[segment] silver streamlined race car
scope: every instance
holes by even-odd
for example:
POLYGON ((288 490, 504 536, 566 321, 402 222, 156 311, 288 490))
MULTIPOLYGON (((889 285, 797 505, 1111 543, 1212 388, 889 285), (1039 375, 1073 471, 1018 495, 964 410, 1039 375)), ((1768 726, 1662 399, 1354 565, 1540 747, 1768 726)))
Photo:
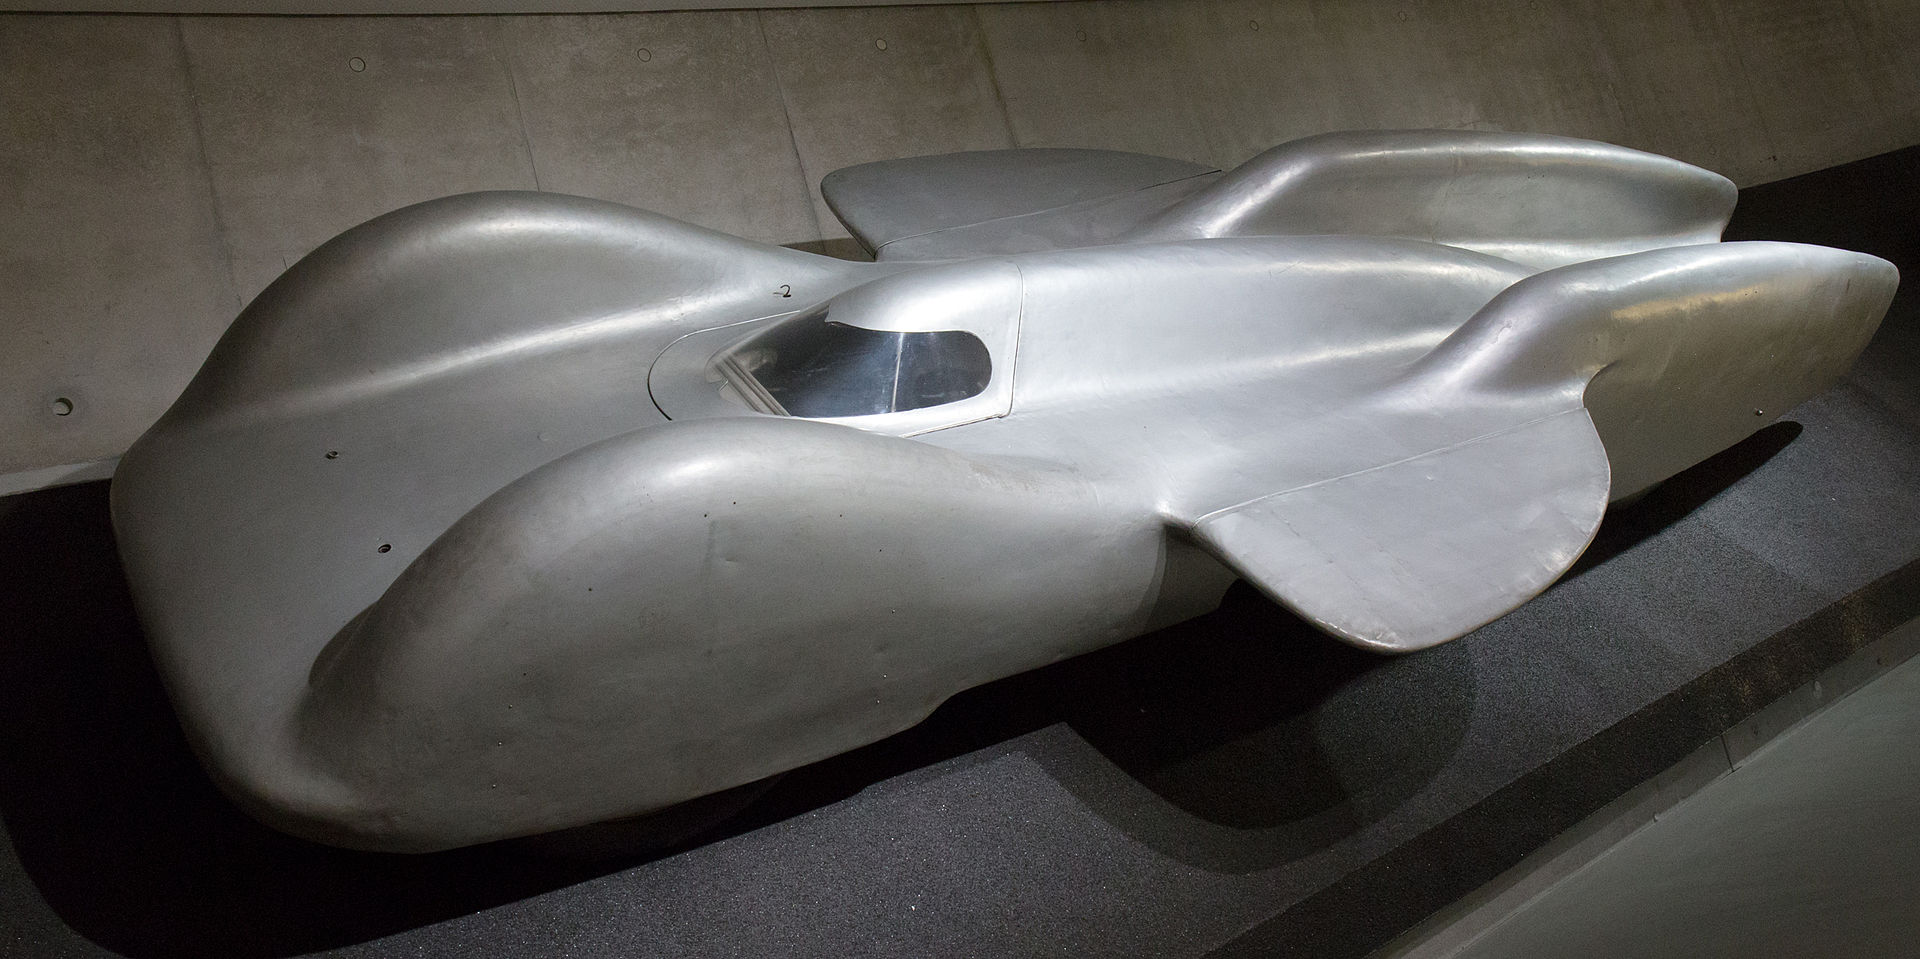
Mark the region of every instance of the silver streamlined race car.
POLYGON ((1609 145, 1539 135, 1371 131, 1288 142, 1227 173, 1162 158, 1089 150, 1018 150, 883 161, 829 175, 822 192, 877 261, 856 263, 745 241, 623 206, 546 193, 475 193, 412 206, 353 229, 297 263, 243 312, 175 407, 124 457, 112 486, 114 522, 137 603, 189 739, 225 790, 266 823, 327 843, 370 849, 430 851, 639 815, 772 775, 906 729, 955 692, 1204 613, 1239 576, 1337 638, 1380 651, 1414 651, 1467 633, 1547 588, 1582 553, 1607 509, 1750 434, 1839 377, 1876 329, 1898 282, 1889 262, 1803 244, 1717 242, 1736 197, 1728 180, 1680 162, 1609 145))

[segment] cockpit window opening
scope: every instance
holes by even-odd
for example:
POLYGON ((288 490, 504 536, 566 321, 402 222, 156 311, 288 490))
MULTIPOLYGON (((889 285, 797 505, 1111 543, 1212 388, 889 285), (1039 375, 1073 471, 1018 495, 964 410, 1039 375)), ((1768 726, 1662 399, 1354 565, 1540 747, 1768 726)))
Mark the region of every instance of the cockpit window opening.
POLYGON ((722 354, 717 367, 749 404, 761 412, 810 418, 870 415, 919 409, 967 399, 984 391, 991 375, 991 360, 985 344, 974 334, 960 330, 917 332, 879 331, 832 321, 824 309, 779 323, 722 354))

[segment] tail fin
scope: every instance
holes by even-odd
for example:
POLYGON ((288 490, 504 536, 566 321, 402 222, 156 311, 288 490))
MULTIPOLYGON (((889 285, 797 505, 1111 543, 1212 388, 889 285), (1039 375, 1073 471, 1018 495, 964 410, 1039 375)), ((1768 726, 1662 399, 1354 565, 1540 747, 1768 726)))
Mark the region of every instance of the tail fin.
POLYGON ((1734 207, 1736 188, 1724 177, 1677 160, 1600 142, 1545 135, 1472 131, 1347 131, 1290 141, 1265 152, 1162 211, 1124 237, 1127 242, 1252 235, 1366 234, 1427 240, 1487 253, 1540 269, 1638 251, 1718 240, 1734 207))
POLYGON ((1864 254, 1785 243, 1736 243, 1674 248, 1577 264, 1528 277, 1504 291, 1402 377, 1344 415, 1389 438, 1372 464, 1301 482, 1193 519, 1193 539, 1268 595, 1356 646, 1400 653, 1446 642, 1517 607, 1559 578, 1586 548, 1610 499, 1623 499, 1731 445, 1837 380, 1869 339, 1889 305, 1898 279, 1892 264, 1864 254))
POLYGON ((1609 455, 1615 499, 1635 494, 1742 439, 1838 380, 1870 339, 1891 302, 1899 277, 1893 264, 1869 255, 1823 247, 1773 242, 1746 242, 1673 248, 1582 263, 1535 275, 1504 291, 1419 363, 1411 379, 1444 394, 1521 395, 1570 391, 1586 405, 1609 455))

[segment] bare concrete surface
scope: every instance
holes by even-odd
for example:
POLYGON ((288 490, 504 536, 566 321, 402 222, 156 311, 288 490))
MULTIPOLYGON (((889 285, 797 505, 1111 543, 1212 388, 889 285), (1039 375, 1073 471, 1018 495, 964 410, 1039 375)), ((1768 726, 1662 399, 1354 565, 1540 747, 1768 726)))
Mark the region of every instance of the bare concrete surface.
MULTIPOLYGON (((946 3, 950 0, 717 0, 5 0, 0 9, 8 11, 250 15, 364 15, 592 13, 658 11, 680 11, 774 7, 890 6, 946 3)), ((978 0, 982 2, 1044 2, 1048 0, 978 0)))
POLYGON ((998 99, 973 8, 961 6, 761 12, 759 16, 805 178, 805 188, 816 209, 821 238, 847 235, 817 194, 820 181, 830 171, 883 158, 1015 147, 998 99))
POLYGON ((0 475, 115 456, 165 410, 240 306, 229 277, 225 241, 212 205, 175 23, 166 19, 0 17, 0 475))
POLYGON ((1771 142, 1750 82, 1729 82, 1729 78, 1746 76, 1741 50, 1716 4, 1674 4, 1656 0, 1616 0, 1606 8, 1613 14, 1594 21, 1603 47, 1611 52, 1612 70, 1604 82, 1605 95, 1618 103, 1627 137, 1637 142, 1681 145, 1693 163, 1721 172, 1744 184, 1773 179, 1779 166, 1771 148, 1757 149, 1771 142))
MULTIPOLYGON (((1321 3, 1310 0, 1065 0, 1061 2, 528 17, 223 17, 0 15, 0 198, 0 279, 10 296, 0 300, 0 475, 81 476, 66 467, 116 456, 173 400, 237 308, 298 257, 345 227, 409 202, 477 188, 546 188, 639 204, 737 235, 801 245, 845 236, 817 196, 818 181, 829 169, 873 159, 1004 146, 1087 146, 1142 151, 1226 167, 1289 138, 1342 128, 1433 127, 1523 130, 1600 138, 1702 164, 1749 186, 1920 142, 1920 5, 1908 0, 1727 0, 1681 5, 1632 0, 1321 3), (60 396, 76 403, 64 417, 51 411, 60 396)), ((481 12, 523 7, 493 0, 431 0, 408 9, 481 12)), ((211 0, 196 10, 301 9, 302 0, 253 7, 211 0)), ((129 10, 176 9, 159 0, 127 0, 129 10)), ((603 7, 587 0, 553 0, 563 10, 603 7)))
MULTIPOLYGON (((1259 6, 1231 1, 1200 6, 1148 1, 1129 5, 1086 4, 1018 5, 978 10, 1015 141, 1022 147, 1097 147, 1162 155, 1219 165, 1210 155, 1226 155, 1242 136, 1261 139, 1293 117, 1298 128, 1313 125, 1322 92, 1289 73, 1306 67, 1289 54, 1310 42, 1303 33, 1259 6), (1206 92, 1234 72, 1245 96, 1258 96, 1266 105, 1250 129, 1235 130, 1220 121, 1233 106, 1206 92), (1255 32, 1249 23, 1265 14, 1264 30, 1255 32)), ((1303 26, 1307 15, 1301 8, 1292 18, 1303 26)))
POLYGON ((794 148, 772 63, 767 56, 758 13, 512 17, 500 21, 523 123, 542 189, 611 200, 702 224, 721 225, 737 235, 770 243, 816 237, 819 229, 807 200, 810 190, 794 148))
POLYGON ((1721 0, 1720 13, 1740 62, 1740 74, 1751 78, 1750 95, 1771 149, 1764 160, 1788 175, 1823 166, 1821 159, 1837 139, 1846 139, 1875 154, 1914 143, 1920 105, 1913 92, 1920 75, 1911 41, 1920 10, 1905 0, 1845 0, 1784 8, 1765 0, 1721 0), (1832 64, 1833 69, 1792 77, 1765 65, 1789 62, 1832 64))
POLYGON ((248 301, 304 253, 353 225, 402 206, 450 193, 490 189, 536 189, 537 182, 499 35, 502 20, 482 18, 428 18, 394 21, 359 18, 192 18, 180 21, 215 197, 239 292, 248 301))

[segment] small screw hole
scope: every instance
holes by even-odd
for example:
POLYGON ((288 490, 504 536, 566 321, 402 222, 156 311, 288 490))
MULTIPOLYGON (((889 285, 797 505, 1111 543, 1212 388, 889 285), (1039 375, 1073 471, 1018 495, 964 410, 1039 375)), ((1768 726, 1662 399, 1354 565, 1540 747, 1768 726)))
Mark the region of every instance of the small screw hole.
POLYGON ((338 450, 328 450, 325 454, 325 458, 330 460, 339 458, 340 453, 338 450))
POLYGON ((74 409, 74 403, 69 399, 64 397, 60 397, 53 400, 50 406, 51 412, 57 416, 66 416, 71 414, 74 409))
POLYGON ((390 552, 392 548, 390 544, 382 544, 377 548, 377 552, 383 554, 390 552))

